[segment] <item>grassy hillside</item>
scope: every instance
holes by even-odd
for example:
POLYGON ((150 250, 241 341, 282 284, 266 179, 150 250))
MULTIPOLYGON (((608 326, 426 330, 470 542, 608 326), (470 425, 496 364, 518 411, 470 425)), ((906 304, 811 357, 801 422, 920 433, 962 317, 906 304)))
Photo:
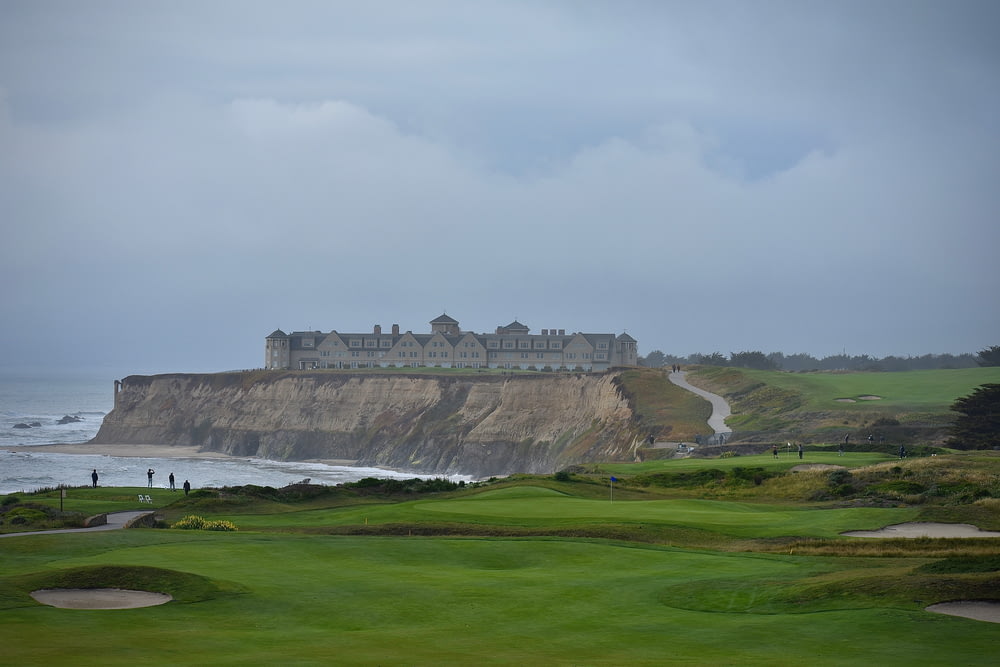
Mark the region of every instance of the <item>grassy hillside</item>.
MULTIPOLYGON (((0 540, 0 641, 5 665, 237 664, 527 664, 648 665, 659 664, 838 665, 876 661, 882 665, 991 664, 998 625, 924 612, 929 603, 960 599, 1000 599, 1000 538, 891 540, 844 538, 840 532, 914 520, 948 519, 1000 530, 1000 453, 976 452, 898 461, 870 451, 841 456, 809 450, 808 463, 836 460, 841 469, 794 471, 798 457, 751 456, 596 466, 583 474, 514 477, 433 493, 434 484, 419 486, 371 480, 335 487, 297 485, 283 489, 245 487, 153 496, 164 527, 192 514, 235 523, 238 532, 161 529, 11 537, 0 540), (66 611, 36 604, 28 593, 42 587, 136 587, 172 594, 175 600, 163 606, 117 611, 66 611), (93 650, 80 650, 87 639, 100 637, 93 650)), ((137 508, 134 489, 69 489, 64 509, 90 512, 137 508)), ((3 506, 59 506, 55 491, 8 499, 3 506)))
POLYGON ((630 401, 638 422, 638 432, 642 434, 653 434, 657 440, 682 441, 694 440, 694 435, 707 432, 707 421, 711 414, 711 405, 700 397, 675 385, 668 380, 666 374, 658 369, 634 369, 622 373, 620 386, 630 401))
POLYGON ((895 442, 941 443, 953 416, 949 408, 956 398, 967 395, 982 384, 1000 382, 1000 367, 906 372, 898 373, 836 372, 794 373, 713 367, 701 367, 687 374, 690 382, 726 397, 733 409, 733 415, 726 423, 739 432, 771 432, 774 440, 789 437, 815 442, 836 442, 849 432, 856 443, 872 432, 879 432, 895 442))

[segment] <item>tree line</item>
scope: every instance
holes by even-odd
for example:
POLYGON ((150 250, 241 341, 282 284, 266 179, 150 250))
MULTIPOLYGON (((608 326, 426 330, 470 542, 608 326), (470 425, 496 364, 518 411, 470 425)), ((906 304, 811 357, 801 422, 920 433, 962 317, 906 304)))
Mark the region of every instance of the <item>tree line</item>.
POLYGON ((795 372, 821 370, 880 371, 892 372, 901 371, 970 368, 980 366, 1000 366, 1000 346, 993 346, 975 353, 927 355, 902 357, 890 356, 879 358, 866 355, 833 355, 819 358, 803 353, 788 355, 778 352, 765 353, 761 351, 731 352, 728 357, 719 352, 708 354, 697 353, 684 357, 666 354, 659 350, 655 350, 639 358, 639 365, 654 368, 677 365, 708 365, 747 368, 761 370, 778 370, 795 372))

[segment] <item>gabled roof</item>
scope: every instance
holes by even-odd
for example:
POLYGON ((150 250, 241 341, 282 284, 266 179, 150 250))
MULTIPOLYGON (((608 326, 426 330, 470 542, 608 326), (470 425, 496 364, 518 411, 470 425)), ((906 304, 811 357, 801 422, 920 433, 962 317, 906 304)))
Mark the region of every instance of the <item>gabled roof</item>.
POLYGON ((458 324, 458 321, 452 318, 446 314, 442 314, 430 322, 430 324, 458 324))
POLYGON ((635 339, 626 333, 621 333, 616 339, 617 342, 628 342, 633 343, 637 342, 635 339))
POLYGON ((530 328, 516 320, 511 323, 502 328, 512 331, 521 331, 525 332, 529 331, 530 328))
POLYGON ((275 331, 270 334, 267 338, 278 338, 287 337, 287 333, 286 335, 281 329, 276 329, 275 331))

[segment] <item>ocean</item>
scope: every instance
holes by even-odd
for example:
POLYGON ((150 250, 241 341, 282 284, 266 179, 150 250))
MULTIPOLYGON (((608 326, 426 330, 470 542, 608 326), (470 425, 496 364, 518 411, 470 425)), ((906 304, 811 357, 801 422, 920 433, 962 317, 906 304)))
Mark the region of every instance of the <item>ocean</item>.
MULTIPOLYGON (((196 488, 252 484, 279 487, 309 478, 313 483, 333 485, 369 477, 395 478, 434 477, 429 475, 372 468, 246 458, 217 459, 126 457, 46 453, 29 451, 11 452, 6 447, 29 447, 35 445, 84 443, 95 436, 104 417, 113 407, 113 377, 66 373, 62 375, 50 372, 36 375, 0 373, 0 495, 53 487, 90 485, 92 470, 97 469, 100 486, 147 486, 147 469, 154 469, 154 488, 169 488, 168 475, 173 472, 178 489, 186 479, 196 488), (79 417, 80 421, 58 424, 66 416, 79 417), (17 428, 17 424, 30 425, 26 428, 17 428)), ((455 481, 472 479, 466 476, 447 476, 455 481)))

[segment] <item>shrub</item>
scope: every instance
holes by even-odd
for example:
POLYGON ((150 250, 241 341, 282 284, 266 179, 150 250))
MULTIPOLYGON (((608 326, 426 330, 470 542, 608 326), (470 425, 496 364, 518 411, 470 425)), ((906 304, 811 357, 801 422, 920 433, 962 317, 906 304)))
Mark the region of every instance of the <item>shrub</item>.
POLYGON ((11 495, 6 496, 3 500, 1 504, 5 506, 16 504, 19 502, 19 498, 15 495, 11 494, 11 495))
POLYGON ((845 483, 846 484, 841 484, 833 488, 832 491, 833 495, 842 498, 847 497, 855 493, 855 488, 851 484, 845 483))
POLYGON ((554 476, 554 480, 561 482, 567 482, 571 481, 571 477, 570 473, 564 470, 559 470, 561 471, 556 472, 554 476))
POLYGON ((829 473, 828 478, 829 483, 833 486, 839 486, 848 483, 852 477, 851 472, 843 468, 838 470, 835 470, 829 473))
POLYGON ((173 524, 173 528, 185 530, 201 530, 205 529, 206 521, 203 517, 192 515, 184 517, 173 524))
POLYGON ((234 531, 238 530, 236 526, 230 522, 224 520, 210 521, 196 515, 189 515, 174 523, 172 528, 186 530, 234 531))
POLYGON ((224 520, 209 521, 206 524, 205 530, 215 531, 230 532, 238 530, 234 523, 224 520))

